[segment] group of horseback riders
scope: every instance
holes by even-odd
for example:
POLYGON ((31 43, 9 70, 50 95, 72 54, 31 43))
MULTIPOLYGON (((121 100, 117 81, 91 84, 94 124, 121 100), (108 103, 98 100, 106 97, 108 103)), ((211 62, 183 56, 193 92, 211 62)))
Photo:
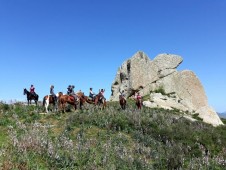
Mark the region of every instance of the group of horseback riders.
MULTIPOLYGON (((90 88, 89 92, 89 96, 92 101, 94 101, 97 95, 98 95, 100 99, 104 98, 106 101, 106 98, 104 96, 105 89, 100 89, 98 94, 96 94, 93 92, 93 88, 90 88)), ((75 86, 73 85, 69 85, 67 88, 67 95, 72 96, 73 96, 75 101, 79 100, 78 99, 78 96, 76 94, 74 90, 75 86)), ((51 85, 50 88, 50 95, 52 95, 53 96, 55 101, 57 101, 57 97, 55 93, 54 92, 54 85, 51 85)), ((30 90, 31 95, 35 97, 37 94, 35 93, 35 89, 34 85, 31 85, 30 90)))
MULTIPOLYGON (((124 98, 126 101, 126 94, 124 90, 118 92, 121 94, 119 95, 119 99, 122 98, 124 98)), ((137 92, 136 94, 135 92, 134 98, 140 100, 138 99, 142 99, 142 97, 140 93, 141 92, 137 92)))
MULTIPOLYGON (((89 97, 90 97, 92 101, 94 101, 97 95, 93 92, 93 88, 90 88, 89 93, 89 97)), ((101 91, 100 89, 98 94, 101 100, 103 97, 106 101, 106 98, 104 96, 105 89, 101 89, 101 91)))
MULTIPOLYGON (((78 101, 78 98, 75 92, 74 91, 75 86, 73 85, 69 85, 67 88, 67 95, 73 96, 76 102, 77 99, 78 101)), ((89 90, 89 96, 93 102, 95 99, 96 95, 93 91, 93 90, 92 86, 89 90)), ((54 99, 57 100, 57 97, 55 93, 54 92, 54 85, 51 85, 50 88, 50 93, 53 97, 54 95, 54 99)), ((35 93, 35 89, 34 85, 31 85, 30 90, 31 95, 36 96, 37 94, 35 93)), ((126 94, 124 90, 118 92, 120 92, 119 98, 122 97, 126 100, 126 94)), ((99 94, 101 98, 103 97, 105 99, 104 95, 105 89, 100 89, 102 90, 99 90, 98 96, 99 94)), ((135 95, 135 99, 141 99, 142 97, 138 91, 135 95)))

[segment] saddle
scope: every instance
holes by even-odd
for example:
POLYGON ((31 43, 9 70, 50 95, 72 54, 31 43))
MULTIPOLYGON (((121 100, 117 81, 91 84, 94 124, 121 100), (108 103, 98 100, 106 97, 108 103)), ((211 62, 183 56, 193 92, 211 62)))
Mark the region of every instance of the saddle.
POLYGON ((57 103, 57 96, 55 95, 50 94, 49 97, 50 95, 53 99, 54 104, 56 101, 57 103))
POLYGON ((95 98, 93 98, 89 96, 88 99, 88 100, 93 101, 95 101, 95 98))
POLYGON ((31 97, 32 97, 36 98, 37 94, 35 93, 31 93, 31 97))
POLYGON ((75 100, 75 102, 78 102, 79 101, 79 97, 78 96, 76 97, 73 95, 68 95, 70 99, 71 100, 75 100))
POLYGON ((70 95, 68 95, 70 100, 74 100, 75 99, 74 96, 70 95))

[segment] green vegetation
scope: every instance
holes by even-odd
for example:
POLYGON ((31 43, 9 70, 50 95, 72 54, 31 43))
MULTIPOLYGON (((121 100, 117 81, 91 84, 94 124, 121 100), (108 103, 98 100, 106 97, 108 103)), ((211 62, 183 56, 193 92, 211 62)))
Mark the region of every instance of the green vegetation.
MULTIPOLYGON (((0 169, 74 169, 99 169, 103 170, 108 169, 179 169, 224 169, 226 162, 226 126, 214 127, 208 124, 204 123, 199 118, 194 123, 182 117, 185 113, 175 110, 171 111, 162 109, 141 108, 143 109, 138 111, 135 107, 134 101, 128 100, 127 110, 121 110, 118 102, 109 102, 106 110, 92 109, 88 109, 73 111, 65 113, 53 113, 42 115, 38 113, 43 112, 43 108, 32 106, 24 106, 20 104, 12 105, 0 104, 0 169)), ((193 116, 197 119, 197 114, 193 116)))
POLYGON ((163 86, 158 87, 160 88, 153 90, 155 91, 150 91, 150 93, 161 93, 163 95, 170 97, 175 97, 174 94, 175 96, 175 92, 167 93, 166 94, 165 90, 163 86))
POLYGON ((150 92, 150 93, 154 92, 155 93, 161 93, 163 95, 167 95, 167 94, 162 86, 159 87, 159 88, 155 90, 150 92))

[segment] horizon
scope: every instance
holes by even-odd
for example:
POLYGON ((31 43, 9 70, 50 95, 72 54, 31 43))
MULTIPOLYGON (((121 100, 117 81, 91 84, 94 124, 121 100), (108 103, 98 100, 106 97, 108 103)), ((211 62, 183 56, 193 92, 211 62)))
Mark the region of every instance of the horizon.
POLYGON ((82 0, 74 1, 70 0, 66 1, 35 0, 31 1, 25 0, 18 1, 10 0, 0 1, 0 54, 1 62, 0 75, 2 80, 0 86, 0 101, 8 101, 13 100, 26 101, 26 96, 23 95, 23 88, 29 89, 31 84, 35 85, 36 92, 39 96, 39 100, 49 93, 50 84, 55 86, 55 93, 60 92, 66 93, 67 85, 75 85, 75 91, 81 90, 87 95, 91 86, 96 94, 99 89, 105 89, 105 97, 109 100, 111 93, 111 86, 118 69, 122 63, 131 57, 138 51, 142 51, 152 60, 159 54, 164 53, 175 54, 182 57, 183 61, 177 69, 179 71, 187 69, 193 71, 199 79, 204 88, 209 104, 217 112, 222 113, 226 111, 225 99, 226 93, 225 87, 226 81, 225 73, 226 51, 225 45, 226 43, 226 1, 216 0, 217 1, 205 0, 196 1, 194 0, 186 1, 174 0, 170 1, 162 0, 147 1, 149 0, 134 1, 128 0, 121 1, 117 0, 111 1, 97 0, 99 1, 82 0))

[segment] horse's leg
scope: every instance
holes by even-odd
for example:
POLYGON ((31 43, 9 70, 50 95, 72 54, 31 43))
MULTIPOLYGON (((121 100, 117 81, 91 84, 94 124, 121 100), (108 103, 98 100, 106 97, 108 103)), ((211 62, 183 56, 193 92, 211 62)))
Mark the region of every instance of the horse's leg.
POLYGON ((48 113, 49 100, 49 96, 48 96, 45 102, 46 113, 47 112, 48 113))
POLYGON ((125 100, 123 103, 123 110, 125 110, 125 100))
POLYGON ((45 102, 47 103, 45 103, 46 113, 48 113, 48 109, 49 103, 45 102))
POLYGON ((82 110, 83 103, 84 102, 80 100, 80 109, 82 110))
POLYGON ((60 109, 63 113, 64 111, 64 104, 62 103, 60 103, 60 109))
POLYGON ((57 101, 55 105, 56 105, 55 108, 56 113, 58 110, 58 104, 57 101))
POLYGON ((139 102, 139 109, 141 109, 141 102, 139 102))
POLYGON ((65 113, 65 109, 66 105, 65 103, 61 103, 61 110, 64 114, 65 113))
POLYGON ((77 105, 78 104, 74 103, 74 109, 77 110, 77 105))

